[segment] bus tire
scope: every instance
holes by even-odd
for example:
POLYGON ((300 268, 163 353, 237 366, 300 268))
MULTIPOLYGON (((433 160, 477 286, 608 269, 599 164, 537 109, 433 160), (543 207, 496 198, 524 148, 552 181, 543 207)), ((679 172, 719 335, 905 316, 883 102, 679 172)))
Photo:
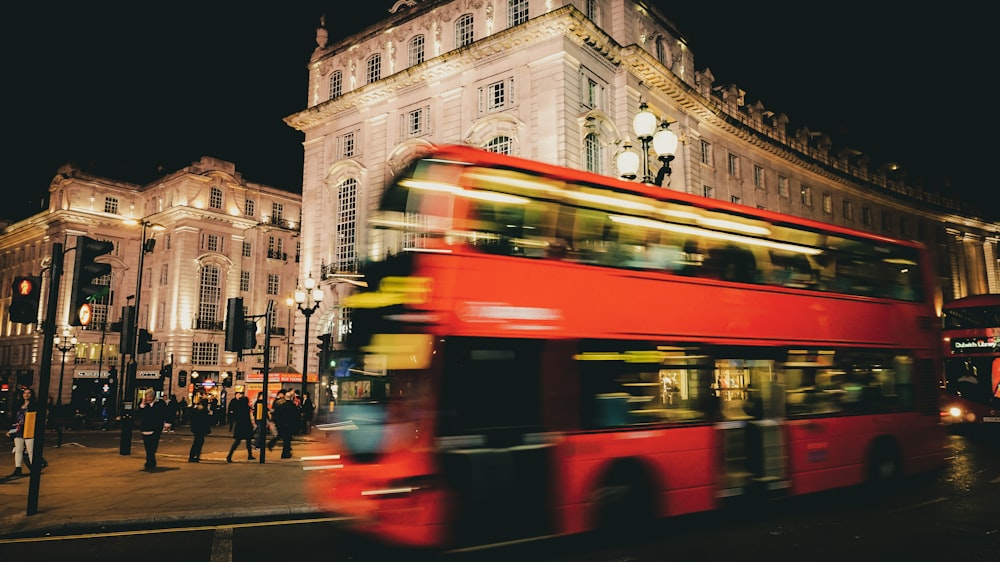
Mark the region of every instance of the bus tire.
POLYGON ((633 459, 619 461, 614 464, 602 479, 599 487, 594 491, 595 519, 594 527, 598 535, 616 540, 628 540, 645 536, 655 520, 654 493, 653 483, 648 473, 639 462, 633 459))
POLYGON ((880 494, 891 492, 900 484, 903 476, 903 467, 898 447, 890 439, 881 439, 874 443, 870 454, 867 475, 867 485, 871 490, 880 494))

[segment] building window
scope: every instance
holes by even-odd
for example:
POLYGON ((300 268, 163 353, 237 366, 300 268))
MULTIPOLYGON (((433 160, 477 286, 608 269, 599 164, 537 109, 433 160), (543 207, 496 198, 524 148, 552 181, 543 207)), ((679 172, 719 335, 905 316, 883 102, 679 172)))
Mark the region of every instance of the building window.
POLYGON ((353 157, 356 155, 355 132, 350 132, 343 135, 340 142, 341 150, 341 159, 353 157))
POLYGON ((283 204, 279 202, 273 202, 271 211, 272 221, 283 221, 283 204))
POLYGON ((529 19, 528 0, 508 0, 508 16, 509 28, 524 23, 529 19))
POLYGON ((592 172, 600 174, 603 173, 603 162, 601 156, 601 149, 600 142, 594 133, 590 133, 585 137, 584 142, 586 170, 592 172))
POLYGON ((425 134, 430 132, 429 107, 423 107, 406 112, 401 117, 401 136, 405 138, 425 134))
POLYGON ((486 99, 487 111, 496 111, 504 108, 505 104, 505 81, 499 81, 487 86, 486 91, 486 99))
POLYGON ((371 84, 381 79, 381 53, 375 53, 368 58, 366 63, 367 71, 367 80, 366 84, 371 84))
POLYGON ((510 155, 512 154, 512 138, 505 136, 498 136, 491 139, 485 144, 484 148, 489 151, 494 153, 510 155))
POLYGON ((336 231, 337 235, 336 242, 337 257, 338 261, 337 265, 338 271, 352 272, 356 270, 356 250, 355 243, 357 212, 358 181, 351 178, 343 182, 338 191, 338 211, 336 231))
POLYGON ((249 292, 250 290, 251 275, 249 271, 243 270, 240 274, 240 292, 249 292))
POLYGON ((286 260, 287 257, 283 250, 283 239, 272 236, 269 236, 268 241, 267 257, 271 259, 286 260))
POLYGON ((700 142, 700 157, 701 163, 708 166, 712 166, 712 145, 708 141, 702 140, 700 142))
POLYGON ((889 232, 891 229, 891 217, 888 211, 881 211, 881 227, 884 232, 889 232))
POLYGON ((812 191, 811 187, 802 184, 800 193, 803 206, 808 207, 812 207, 812 191))
POLYGON ((169 281, 169 268, 168 270, 169 264, 161 264, 160 279, 159 285, 164 286, 168 285, 169 281))
POLYGON ((272 273, 268 273, 267 280, 267 287, 266 294, 271 295, 279 295, 279 275, 272 273))
POLYGON ((766 189, 764 168, 760 166, 755 164, 753 168, 754 175, 753 179, 755 187, 759 189, 766 189))
POLYGON ((741 198, 737 196, 731 196, 731 203, 738 204, 742 203, 741 202, 741 198))
POLYGON ((788 198, 790 195, 789 181, 787 177, 782 176, 778 175, 778 193, 780 197, 788 198))
POLYGON ((833 211, 833 200, 832 195, 828 193, 824 193, 822 197, 822 209, 824 214, 832 215, 833 211))
POLYGON ((252 243, 245 241, 242 244, 242 251, 241 253, 242 257, 247 257, 247 258, 251 257, 252 253, 252 243))
POLYGON ((206 249, 209 251, 219 251, 219 236, 212 234, 207 234, 206 249))
POLYGON ((870 207, 866 206, 862 208, 862 224, 866 227, 871 227, 873 218, 872 215, 872 211, 870 207))
POLYGON ((111 214, 118 214, 119 208, 119 202, 117 198, 113 197, 106 197, 104 205, 104 212, 111 214))
POLYGON ((425 40, 423 34, 412 37, 409 42, 408 47, 408 61, 410 67, 415 66, 424 62, 424 46, 425 40))
POLYGON ((704 185, 702 194, 704 197, 711 198, 713 197, 713 188, 707 185, 704 185))
POLYGON ((209 204, 210 208, 215 209, 222 209, 222 190, 214 185, 210 190, 210 197, 209 204))
POLYGON ((220 267, 213 264, 206 264, 201 267, 200 277, 198 313, 198 326, 213 326, 217 321, 221 298, 220 267))
POLYGON ((584 67, 581 66, 580 70, 581 86, 581 104, 585 107, 593 109, 605 109, 606 105, 606 83, 584 67))
POLYGON ((255 203, 253 199, 245 199, 245 205, 244 212, 245 216, 251 217, 254 216, 255 210, 255 203))
POLYGON ((847 200, 843 200, 843 216, 845 220, 849 221, 853 221, 854 219, 853 205, 851 201, 847 200))
POLYGON ((740 178, 739 158, 737 155, 730 153, 728 156, 728 172, 730 177, 736 178, 740 178))
POLYGON ((597 0, 586 0, 586 14, 587 18, 597 23, 598 15, 598 5, 597 0))
POLYGON ((219 347, 217 343, 209 342, 192 342, 192 363, 198 365, 217 365, 219 361, 219 347))
POLYGON ((342 71, 337 70, 333 72, 332 71, 329 82, 329 99, 334 99, 342 95, 342 71))
POLYGON ((906 217, 901 217, 899 223, 899 233, 902 238, 910 238, 910 223, 906 217))
POLYGON ((460 48, 469 45, 474 41, 473 21, 473 16, 470 14, 464 14, 457 19, 455 26, 456 39, 455 37, 456 48, 460 48))

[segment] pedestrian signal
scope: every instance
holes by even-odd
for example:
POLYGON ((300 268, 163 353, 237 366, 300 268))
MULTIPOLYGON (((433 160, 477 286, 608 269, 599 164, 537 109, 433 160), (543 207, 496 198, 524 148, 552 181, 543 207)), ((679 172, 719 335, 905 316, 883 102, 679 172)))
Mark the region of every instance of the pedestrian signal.
POLYGON ((40 299, 41 278, 36 276, 18 276, 13 279, 12 286, 12 298, 10 306, 10 318, 12 322, 28 324, 37 322, 40 299))

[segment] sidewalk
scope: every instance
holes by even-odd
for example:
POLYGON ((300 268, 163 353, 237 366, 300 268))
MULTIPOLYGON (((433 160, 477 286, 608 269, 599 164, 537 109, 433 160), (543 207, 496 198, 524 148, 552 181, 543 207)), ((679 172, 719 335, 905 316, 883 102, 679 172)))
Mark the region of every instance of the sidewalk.
POLYGON ((200 463, 187 463, 188 453, 193 437, 185 426, 172 434, 164 434, 157 453, 157 469, 150 473, 143 469, 145 457, 140 433, 133 433, 130 455, 120 455, 119 432, 79 431, 65 433, 62 447, 55 447, 56 437, 53 432, 46 433, 44 455, 49 464, 41 473, 36 513, 27 516, 30 477, 5 478, 13 469, 12 442, 6 441, 0 455, 0 538, 90 531, 111 528, 140 528, 169 526, 184 522, 216 522, 273 516, 326 515, 308 501, 303 457, 324 454, 323 434, 317 431, 293 438, 293 459, 280 459, 280 441, 273 451, 267 451, 264 464, 260 464, 260 451, 253 451, 257 460, 247 461, 245 446, 236 450, 231 464, 225 461, 232 440, 227 428, 213 428, 216 432, 206 438, 200 463))

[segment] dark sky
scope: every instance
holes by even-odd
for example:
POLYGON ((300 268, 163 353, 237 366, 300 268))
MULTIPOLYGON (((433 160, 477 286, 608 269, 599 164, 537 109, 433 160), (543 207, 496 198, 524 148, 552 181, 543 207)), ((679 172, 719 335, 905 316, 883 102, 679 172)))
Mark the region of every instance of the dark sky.
MULTIPOLYGON (((208 155, 231 161, 246 179, 297 192, 301 188, 302 136, 283 122, 283 118, 306 107, 306 68, 320 14, 326 12, 331 42, 382 18, 395 1, 372 0, 351 6, 350 16, 339 1, 305 0, 285 3, 179 2, 149 4, 16 2, 5 8, 7 30, 2 40, 8 63, 6 89, 8 125, 4 152, 5 192, 15 197, 0 215, 22 218, 37 211, 57 167, 68 161, 99 175, 143 184, 208 155)), ((870 12, 875 3, 742 2, 727 9, 719 3, 658 1, 688 39, 699 70, 710 67, 719 85, 735 84, 746 91, 748 102, 760 100, 767 109, 788 114, 792 130, 804 126, 830 134, 836 146, 849 146, 870 154, 875 162, 899 161, 910 176, 950 182, 957 194, 988 193, 992 159, 980 137, 997 129, 983 60, 986 47, 985 15, 950 4, 898 13, 870 12)))

